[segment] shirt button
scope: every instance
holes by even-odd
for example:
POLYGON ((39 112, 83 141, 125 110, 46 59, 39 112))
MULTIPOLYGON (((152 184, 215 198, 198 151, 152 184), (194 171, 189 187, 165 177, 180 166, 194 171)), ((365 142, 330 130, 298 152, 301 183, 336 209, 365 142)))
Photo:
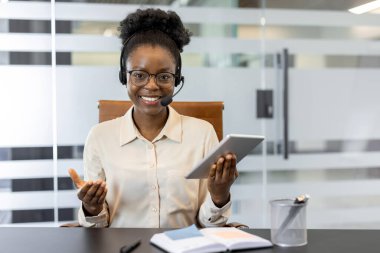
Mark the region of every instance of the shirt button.
POLYGON ((153 184, 152 189, 155 190, 156 188, 155 184, 154 186, 153 184))
POLYGON ((150 166, 152 169, 154 167, 154 163, 151 163, 150 166))
POLYGON ((148 144, 148 149, 153 149, 153 144, 148 144))
POLYGON ((157 209, 156 208, 152 208, 153 213, 154 212, 157 212, 157 209))

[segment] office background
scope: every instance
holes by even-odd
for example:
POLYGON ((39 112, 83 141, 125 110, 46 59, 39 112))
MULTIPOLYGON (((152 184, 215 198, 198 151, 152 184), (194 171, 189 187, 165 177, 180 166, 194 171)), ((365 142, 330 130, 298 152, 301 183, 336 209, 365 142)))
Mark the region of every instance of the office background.
POLYGON ((293 197, 306 192, 312 196, 308 209, 308 227, 316 228, 380 228, 380 70, 380 11, 361 15, 350 14, 347 9, 368 2, 363 0, 268 0, 256 1, 200 0, 118 1, 114 0, 78 1, 22 1, 0 0, 0 111, 1 115, 0 140, 0 224, 4 226, 55 226, 75 219, 79 203, 66 169, 72 167, 82 173, 82 154, 84 141, 91 126, 98 122, 97 101, 101 99, 127 99, 127 93, 118 80, 118 62, 120 42, 117 36, 117 23, 136 8, 149 6, 176 10, 194 35, 189 46, 185 47, 183 55, 183 70, 186 80, 184 88, 176 97, 176 101, 224 101, 224 133, 262 134, 266 136, 264 144, 239 164, 240 176, 232 189, 233 205, 233 219, 257 228, 269 226, 268 203, 271 199, 293 197), (258 108, 257 101, 262 99, 269 107, 258 108), (257 97, 258 89, 268 96, 257 97), (258 110, 263 113, 269 118, 258 117, 258 110))

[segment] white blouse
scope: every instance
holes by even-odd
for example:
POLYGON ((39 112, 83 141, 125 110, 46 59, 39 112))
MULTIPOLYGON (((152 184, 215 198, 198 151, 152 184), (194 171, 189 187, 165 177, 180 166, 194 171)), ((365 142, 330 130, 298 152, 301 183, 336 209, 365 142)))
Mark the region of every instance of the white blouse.
POLYGON ((215 206, 207 189, 207 179, 185 179, 184 177, 198 161, 202 159, 218 142, 215 131, 211 124, 203 120, 178 114, 173 108, 169 106, 169 117, 164 127, 160 133, 152 142, 145 139, 139 132, 134 124, 132 117, 133 106, 123 117, 101 123, 93 127, 88 136, 84 151, 84 168, 85 180, 91 180, 102 179, 106 181, 108 190, 103 211, 97 216, 85 217, 83 209, 79 209, 79 221, 82 226, 91 227, 125 227, 174 228, 183 227, 195 224, 202 226, 224 226, 231 212, 231 202, 220 208, 215 206))

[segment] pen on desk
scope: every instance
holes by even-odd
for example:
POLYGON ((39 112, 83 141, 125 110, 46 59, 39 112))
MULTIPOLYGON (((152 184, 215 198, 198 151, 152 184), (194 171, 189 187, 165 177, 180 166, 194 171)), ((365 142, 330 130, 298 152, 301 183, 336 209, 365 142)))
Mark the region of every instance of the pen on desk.
POLYGON ((123 246, 120 250, 120 253, 127 253, 131 252, 139 246, 141 242, 141 240, 139 240, 137 241, 131 245, 127 245, 123 246))
POLYGON ((305 194, 295 197, 294 204, 304 204, 302 205, 292 206, 289 211, 288 215, 284 221, 281 225, 278 230, 277 235, 278 236, 285 231, 288 226, 294 219, 302 208, 304 208, 306 204, 310 197, 309 195, 305 194))

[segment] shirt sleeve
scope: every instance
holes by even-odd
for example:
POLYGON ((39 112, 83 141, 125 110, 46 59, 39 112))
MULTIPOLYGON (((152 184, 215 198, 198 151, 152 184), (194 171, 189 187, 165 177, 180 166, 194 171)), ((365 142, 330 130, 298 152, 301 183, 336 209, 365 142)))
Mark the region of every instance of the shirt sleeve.
MULTIPOLYGON (((201 179, 199 191, 199 198, 202 202, 199 210, 197 219, 199 223, 202 227, 209 227, 224 226, 227 222, 231 214, 231 196, 228 203, 222 207, 217 207, 213 202, 207 188, 207 179, 201 179)), ((204 156, 213 148, 219 143, 217 136, 212 125, 210 131, 205 141, 205 151, 204 156)))
POLYGON ((79 224, 84 227, 107 227, 108 225, 109 215, 107 206, 104 203, 103 210, 96 216, 85 216, 83 208, 83 205, 81 205, 78 215, 79 224))
POLYGON ((208 193, 205 201, 201 206, 198 216, 198 221, 202 227, 216 227, 225 226, 231 214, 231 201, 230 201, 224 206, 220 208, 217 207, 213 202, 209 193, 208 193))
MULTIPOLYGON (((83 157, 84 169, 84 178, 86 181, 91 180, 95 180, 99 179, 106 180, 104 170, 101 162, 96 134, 96 127, 92 128, 87 138, 86 143, 84 149, 83 157)), ((84 227, 107 227, 109 224, 109 216, 108 207, 107 203, 105 203, 101 212, 96 216, 86 216, 83 209, 82 203, 78 213, 78 220, 80 225, 84 227)))

